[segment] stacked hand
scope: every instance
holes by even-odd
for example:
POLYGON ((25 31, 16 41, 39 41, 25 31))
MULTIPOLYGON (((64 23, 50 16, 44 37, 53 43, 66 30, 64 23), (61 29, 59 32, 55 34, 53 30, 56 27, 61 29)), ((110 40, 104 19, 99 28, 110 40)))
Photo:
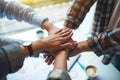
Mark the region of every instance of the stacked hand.
MULTIPOLYGON (((62 50, 67 50, 68 52, 73 50, 77 45, 76 41, 73 41, 71 37, 72 37, 72 33, 73 34, 71 29, 70 28, 62 29, 61 30, 55 27, 56 28, 54 28, 48 31, 50 32, 48 32, 49 36, 48 37, 54 34, 58 33, 61 37, 61 40, 60 38, 56 38, 56 36, 52 36, 55 38, 51 38, 54 40, 49 41, 54 44, 59 44, 55 47, 54 47, 50 45, 48 45, 50 51, 51 52, 46 54, 45 52, 44 59, 45 57, 45 62, 49 65, 54 62, 54 59, 59 51, 62 50), (56 41, 59 40, 59 42, 56 41)), ((48 39, 50 40, 49 37, 48 39)))

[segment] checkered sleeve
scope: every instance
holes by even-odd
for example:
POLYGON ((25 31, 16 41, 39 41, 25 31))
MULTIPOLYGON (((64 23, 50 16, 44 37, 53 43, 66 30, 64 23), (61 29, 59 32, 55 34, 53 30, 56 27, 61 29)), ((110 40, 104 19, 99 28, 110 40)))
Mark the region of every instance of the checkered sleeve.
POLYGON ((93 37, 90 39, 88 41, 89 48, 96 53, 96 55, 100 56, 105 53, 113 54, 114 53, 120 51, 120 26, 117 27, 117 28, 112 31, 108 32, 104 32, 98 35, 98 37, 93 37))
POLYGON ((69 27, 75 29, 77 29, 78 28, 80 24, 83 20, 86 14, 89 10, 92 5, 93 5, 96 0, 74 0, 71 7, 69 9, 67 14, 67 18, 65 19, 64 24, 65 27, 69 27))

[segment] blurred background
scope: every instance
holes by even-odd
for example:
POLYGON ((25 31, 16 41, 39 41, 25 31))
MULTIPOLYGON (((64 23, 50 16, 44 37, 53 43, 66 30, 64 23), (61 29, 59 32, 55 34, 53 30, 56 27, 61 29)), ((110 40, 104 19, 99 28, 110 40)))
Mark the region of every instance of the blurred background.
MULTIPOLYGON (((18 2, 22 4, 25 4, 30 6, 37 10, 41 15, 46 16, 49 18, 50 22, 57 22, 65 19, 67 10, 70 5, 71 1, 72 0, 15 0, 18 2)), ((12 20, 12 21, 5 18, 1 18, 3 19, 0 19, 0 35, 3 36, 9 36, 19 33, 24 32, 28 30, 29 30, 36 28, 32 25, 27 24, 29 23, 21 22, 17 22, 16 20, 12 20)))

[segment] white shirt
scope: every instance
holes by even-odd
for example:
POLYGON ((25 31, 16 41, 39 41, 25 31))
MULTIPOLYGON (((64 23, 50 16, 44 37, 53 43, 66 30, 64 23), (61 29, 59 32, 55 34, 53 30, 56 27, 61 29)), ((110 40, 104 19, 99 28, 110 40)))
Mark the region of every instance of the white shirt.
POLYGON ((42 28, 41 25, 44 20, 45 20, 49 18, 45 18, 45 17, 41 15, 32 8, 31 7, 26 5, 20 4, 12 0, 0 0, 0 18, 5 17, 5 15, 8 19, 13 20, 11 19, 16 19, 18 21, 24 21, 28 23, 32 24, 36 26, 38 26, 42 28))

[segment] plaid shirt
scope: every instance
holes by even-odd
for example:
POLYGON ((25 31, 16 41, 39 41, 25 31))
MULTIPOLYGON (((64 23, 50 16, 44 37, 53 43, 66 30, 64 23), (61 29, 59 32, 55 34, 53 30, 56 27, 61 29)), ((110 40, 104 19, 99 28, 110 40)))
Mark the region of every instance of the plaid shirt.
POLYGON ((120 26, 119 26, 113 30, 111 31, 107 31, 107 26, 108 28, 109 21, 111 17, 112 12, 115 0, 74 0, 73 4, 69 10, 68 11, 67 18, 64 23, 64 26, 69 27, 75 29, 77 29, 83 20, 86 14, 90 9, 93 4, 97 1, 96 11, 95 11, 93 27, 92 35, 91 39, 88 40, 88 44, 90 48, 91 49, 99 56, 106 53, 115 53, 115 52, 120 50, 120 26))

